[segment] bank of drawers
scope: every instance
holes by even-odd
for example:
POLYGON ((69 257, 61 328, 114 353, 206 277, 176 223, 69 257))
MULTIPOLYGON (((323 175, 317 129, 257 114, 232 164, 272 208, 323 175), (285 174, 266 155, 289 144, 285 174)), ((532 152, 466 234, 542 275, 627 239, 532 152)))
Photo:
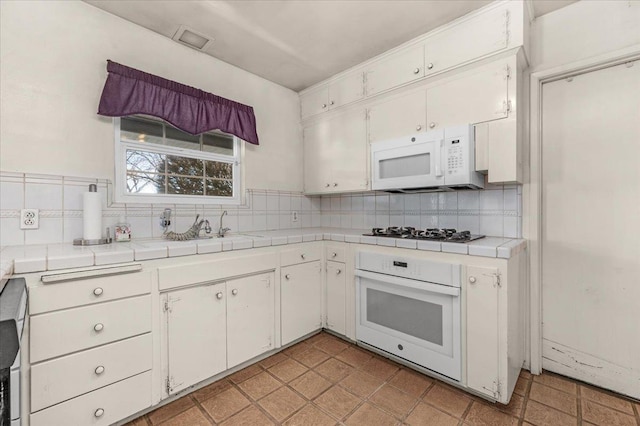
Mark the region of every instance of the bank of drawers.
POLYGON ((109 425, 151 405, 152 338, 151 333, 151 274, 145 271, 136 273, 71 281, 34 287, 30 291, 30 337, 29 341, 31 372, 31 422, 32 426, 47 425, 109 425))

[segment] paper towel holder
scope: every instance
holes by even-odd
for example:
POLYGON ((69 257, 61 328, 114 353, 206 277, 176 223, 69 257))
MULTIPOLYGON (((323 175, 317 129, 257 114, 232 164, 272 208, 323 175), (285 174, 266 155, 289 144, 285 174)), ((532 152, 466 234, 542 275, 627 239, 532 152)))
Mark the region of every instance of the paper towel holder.
MULTIPOLYGON (((111 237, 110 228, 106 227, 106 233, 107 237, 98 239, 87 239, 79 238, 73 240, 73 245, 78 246, 89 246, 96 245, 111 244, 113 240, 111 237)), ((97 192, 97 184, 89 184, 89 192, 97 192)))

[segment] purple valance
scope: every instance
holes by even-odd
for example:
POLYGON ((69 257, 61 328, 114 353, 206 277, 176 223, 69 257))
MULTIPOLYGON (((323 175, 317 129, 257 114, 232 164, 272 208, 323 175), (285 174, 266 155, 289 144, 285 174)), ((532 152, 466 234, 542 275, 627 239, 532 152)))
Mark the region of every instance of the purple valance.
POLYGON ((195 135, 214 130, 219 130, 236 136, 247 142, 257 145, 259 144, 257 133, 255 116, 252 107, 232 101, 192 87, 137 70, 108 60, 107 67, 108 75, 100 101, 98 114, 113 117, 119 117, 140 114, 145 114, 161 118, 183 131, 195 135))

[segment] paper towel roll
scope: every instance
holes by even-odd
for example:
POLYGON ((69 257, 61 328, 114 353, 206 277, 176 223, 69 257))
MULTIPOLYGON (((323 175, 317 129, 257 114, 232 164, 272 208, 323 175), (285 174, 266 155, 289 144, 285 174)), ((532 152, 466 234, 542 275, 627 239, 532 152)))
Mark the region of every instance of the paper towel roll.
POLYGON ((86 240, 102 239, 102 211, 101 194, 94 192, 87 192, 83 194, 83 238, 86 240))

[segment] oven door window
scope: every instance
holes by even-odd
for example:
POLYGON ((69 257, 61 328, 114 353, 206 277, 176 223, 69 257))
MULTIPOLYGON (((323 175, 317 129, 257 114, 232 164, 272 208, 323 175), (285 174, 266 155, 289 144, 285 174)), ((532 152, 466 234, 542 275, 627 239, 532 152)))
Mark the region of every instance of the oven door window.
POLYGON ((415 344, 438 353, 453 356, 453 337, 459 335, 459 324, 454 319, 454 303, 458 303, 460 297, 385 283, 373 280, 362 279, 360 289, 360 321, 362 326, 415 344))

